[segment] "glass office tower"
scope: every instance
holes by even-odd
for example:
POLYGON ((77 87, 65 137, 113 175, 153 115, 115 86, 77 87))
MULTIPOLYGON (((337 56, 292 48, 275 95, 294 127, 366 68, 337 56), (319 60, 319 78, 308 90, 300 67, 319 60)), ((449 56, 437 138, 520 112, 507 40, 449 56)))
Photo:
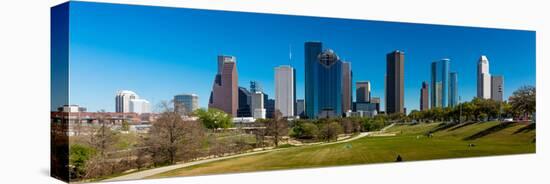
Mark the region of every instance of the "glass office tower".
POLYGON ((458 105, 458 74, 455 72, 451 72, 449 76, 450 76, 449 95, 449 106, 452 107, 458 105))
POLYGON ((438 61, 433 61, 431 69, 431 108, 442 107, 442 108, 447 107, 448 97, 449 93, 448 89, 449 85, 449 75, 450 59, 443 59, 438 61))
POLYGON ((318 57, 322 50, 322 42, 306 42, 304 45, 305 50, 304 51, 305 64, 304 67, 305 76, 304 80, 305 84, 305 114, 308 118, 312 118, 316 117, 316 112, 318 112, 316 96, 315 94, 318 87, 317 73, 318 61, 318 57))

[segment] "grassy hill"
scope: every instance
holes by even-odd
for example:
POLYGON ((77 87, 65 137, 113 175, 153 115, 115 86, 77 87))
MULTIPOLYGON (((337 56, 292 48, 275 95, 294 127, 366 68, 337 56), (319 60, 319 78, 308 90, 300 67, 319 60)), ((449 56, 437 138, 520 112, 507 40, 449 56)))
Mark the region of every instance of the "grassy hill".
POLYGON ((296 147, 265 153, 235 158, 202 164, 170 171, 152 177, 156 178, 178 176, 184 176, 253 171, 287 169, 319 167, 388 162, 394 162, 399 154, 404 161, 423 160, 483 156, 511 154, 534 153, 536 149, 535 140, 535 124, 484 122, 486 123, 465 123, 457 125, 449 125, 438 123, 411 125, 396 125, 387 130, 385 136, 369 136, 349 142, 329 145, 317 145, 296 147))

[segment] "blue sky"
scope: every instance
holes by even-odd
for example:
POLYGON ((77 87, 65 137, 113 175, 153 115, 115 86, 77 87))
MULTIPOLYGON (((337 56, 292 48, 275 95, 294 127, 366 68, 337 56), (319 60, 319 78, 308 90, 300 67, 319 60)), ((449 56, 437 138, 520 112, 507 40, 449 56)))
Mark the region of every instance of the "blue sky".
POLYGON ((272 97, 274 88, 274 67, 281 65, 292 65, 297 70, 297 97, 302 99, 304 95, 304 42, 314 40, 323 42, 324 47, 333 49, 340 57, 352 63, 353 81, 366 80, 372 81, 372 96, 384 97, 385 55, 394 50, 405 50, 405 107, 410 110, 418 109, 421 83, 430 80, 430 63, 441 58, 451 58, 451 71, 458 71, 459 93, 463 100, 471 100, 476 94, 476 70, 478 57, 485 54, 489 58, 491 75, 504 75, 505 98, 522 85, 535 85, 535 32, 510 30, 429 25, 311 17, 170 8, 75 2, 71 3, 70 18, 70 103, 87 107, 89 111, 105 110, 114 111, 116 90, 125 89, 135 91, 140 97, 148 100, 155 105, 164 100, 171 100, 175 94, 194 93, 199 95, 199 105, 206 108, 216 69, 216 56, 222 54, 236 56, 240 86, 248 87, 251 80, 260 81, 265 91, 272 97), (292 60, 289 60, 289 48, 291 44, 292 60))

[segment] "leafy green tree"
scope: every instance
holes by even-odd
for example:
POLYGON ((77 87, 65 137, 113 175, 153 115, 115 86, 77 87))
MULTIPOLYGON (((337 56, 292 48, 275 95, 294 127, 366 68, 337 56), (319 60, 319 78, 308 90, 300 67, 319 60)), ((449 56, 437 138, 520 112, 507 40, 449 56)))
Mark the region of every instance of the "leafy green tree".
POLYGON ((524 116, 524 117, 528 117, 536 111, 536 88, 533 86, 525 86, 521 87, 517 90, 513 92, 512 96, 510 98, 510 103, 512 107, 513 111, 518 112, 515 114, 520 114, 524 116))
POLYGON ((294 137, 304 139, 313 139, 317 137, 319 133, 319 129, 318 128, 314 123, 308 122, 302 122, 300 123, 295 125, 292 129, 293 134, 291 135, 294 137))
POLYGON ((78 144, 73 144, 70 146, 69 153, 69 165, 73 167, 72 168, 71 173, 70 171, 71 178, 81 178, 85 176, 86 174, 86 165, 88 161, 91 158, 95 155, 96 151, 92 148, 84 145, 78 144))
POLYGON ((234 126, 233 122, 232 121, 232 117, 228 114, 220 110, 214 108, 210 108, 207 110, 203 109, 199 109, 194 112, 195 116, 196 115, 206 128, 211 129, 215 129, 222 128, 224 129, 229 128, 234 126))

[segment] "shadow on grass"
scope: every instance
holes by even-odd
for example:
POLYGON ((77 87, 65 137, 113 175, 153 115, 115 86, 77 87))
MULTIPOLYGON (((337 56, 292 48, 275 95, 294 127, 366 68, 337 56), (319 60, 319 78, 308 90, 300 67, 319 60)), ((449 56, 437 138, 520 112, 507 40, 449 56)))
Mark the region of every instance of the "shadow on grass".
POLYGON ((459 125, 452 128, 447 131, 453 131, 467 126, 475 124, 477 122, 473 122, 474 121, 470 122, 467 122, 459 124, 459 125))
POLYGON ((534 123, 532 123, 519 129, 512 134, 524 133, 529 132, 536 129, 536 124, 534 123))
POLYGON ((479 132, 475 134, 465 138, 462 140, 472 140, 480 138, 488 135, 502 130, 516 125, 518 124, 514 122, 503 122, 479 132))
POLYGON ((440 123, 438 126, 431 130, 430 130, 426 133, 427 135, 432 134, 436 132, 445 130, 450 128, 458 124, 454 123, 440 123))

